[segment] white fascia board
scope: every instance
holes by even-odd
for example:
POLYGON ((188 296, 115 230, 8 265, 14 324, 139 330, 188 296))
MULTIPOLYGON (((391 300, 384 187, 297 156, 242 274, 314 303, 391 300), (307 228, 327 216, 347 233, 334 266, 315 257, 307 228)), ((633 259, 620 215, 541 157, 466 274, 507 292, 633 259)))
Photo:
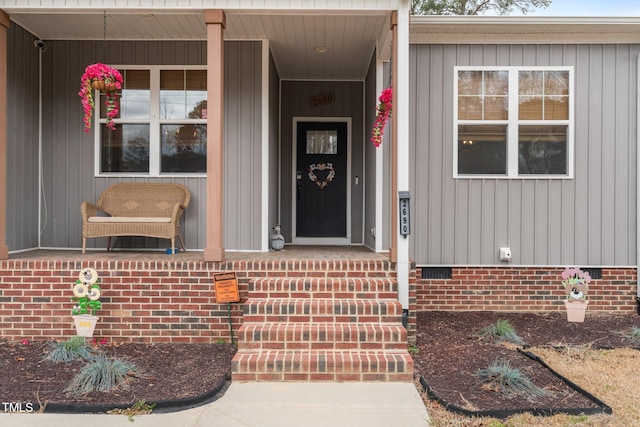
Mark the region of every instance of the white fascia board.
POLYGON ((166 10, 170 10, 178 12, 212 9, 224 9, 228 11, 250 10, 257 11, 263 10, 300 11, 308 10, 321 11, 341 10, 374 11, 384 11, 397 10, 398 0, 316 0, 312 2, 305 0, 175 0, 168 6, 166 0, 105 0, 101 1, 87 0, 50 0, 46 2, 39 0, 0 0, 0 7, 9 13, 16 12, 26 13, 30 11, 45 12, 51 12, 57 9, 66 9, 66 13, 73 11, 85 11, 106 10, 110 13, 114 13, 117 9, 132 11, 142 11, 155 10, 159 12, 166 10))
POLYGON ((552 44, 623 43, 640 43, 640 17, 522 17, 506 16, 502 17, 470 16, 413 16, 411 20, 410 43, 417 44, 511 44, 534 43, 552 44))

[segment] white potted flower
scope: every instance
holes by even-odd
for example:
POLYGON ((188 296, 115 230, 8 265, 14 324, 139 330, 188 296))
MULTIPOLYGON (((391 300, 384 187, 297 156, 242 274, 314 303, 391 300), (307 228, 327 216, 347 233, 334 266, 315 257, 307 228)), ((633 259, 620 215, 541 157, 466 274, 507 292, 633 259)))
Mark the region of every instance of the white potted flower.
POLYGON ((72 315, 78 336, 88 337, 92 337, 98 318, 95 313, 102 307, 100 300, 101 295, 100 280, 96 270, 89 268, 85 268, 80 273, 79 278, 74 282, 72 300, 76 302, 72 310, 72 315))
POLYGON ((567 320, 570 322, 584 322, 586 311, 588 304, 587 297, 589 284, 591 280, 589 273, 573 267, 564 270, 562 274, 562 283, 566 294, 565 305, 567 312, 567 320))

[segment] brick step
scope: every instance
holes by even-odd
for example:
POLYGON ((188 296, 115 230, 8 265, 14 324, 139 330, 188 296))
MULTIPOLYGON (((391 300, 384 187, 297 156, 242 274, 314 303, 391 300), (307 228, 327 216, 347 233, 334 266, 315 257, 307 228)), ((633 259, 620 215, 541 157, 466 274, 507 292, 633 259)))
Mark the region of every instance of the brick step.
POLYGON ((277 298, 346 298, 369 299, 397 299, 397 284, 395 280, 386 279, 352 278, 317 278, 302 277, 298 278, 261 278, 250 281, 248 287, 250 298, 262 298, 266 299, 277 298))
POLYGON ((247 352, 239 351, 234 357, 232 363, 232 381, 334 381, 338 382, 347 381, 388 381, 409 382, 413 381, 413 361, 407 351, 399 352, 363 350, 355 351, 335 351, 267 350, 257 352, 247 352))
POLYGON ((297 323, 328 322, 401 322, 402 306, 397 300, 365 300, 343 299, 277 299, 273 300, 252 298, 243 306, 243 316, 244 322, 264 323, 290 322, 297 323))
POLYGON ((277 323, 273 324, 253 323, 244 323, 238 332, 238 350, 260 350, 276 349, 299 350, 303 349, 310 350, 407 350, 407 331, 399 322, 393 323, 316 323, 312 324, 300 323, 277 323))

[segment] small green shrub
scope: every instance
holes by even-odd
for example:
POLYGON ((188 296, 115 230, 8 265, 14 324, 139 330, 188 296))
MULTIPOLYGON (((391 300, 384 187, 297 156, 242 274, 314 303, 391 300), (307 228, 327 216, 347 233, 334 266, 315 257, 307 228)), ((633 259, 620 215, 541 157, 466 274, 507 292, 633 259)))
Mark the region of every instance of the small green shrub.
POLYGON ((523 344, 523 340, 519 337, 508 320, 500 319, 494 325, 490 325, 482 329, 479 333, 480 336, 486 338, 492 338, 496 342, 507 341, 516 344, 523 344))
POLYGON ((64 391, 77 396, 83 395, 94 390, 108 392, 117 387, 126 388, 127 384, 127 378, 130 376, 140 376, 140 369, 132 362, 123 359, 115 358, 109 358, 103 355, 99 355, 91 362, 82 368, 80 372, 74 377, 69 385, 64 391))
POLYGON ((94 357, 92 349, 89 345, 87 345, 84 338, 79 336, 75 336, 66 341, 52 343, 52 350, 45 356, 43 360, 50 361, 57 363, 62 362, 70 362, 79 359, 91 360, 94 357))
POLYGON ((507 360, 496 360, 487 368, 476 371, 476 376, 479 377, 482 383, 487 385, 492 389, 501 393, 506 396, 524 396, 529 400, 535 401, 538 397, 547 396, 550 392, 533 384, 530 379, 517 368, 513 368, 507 360))

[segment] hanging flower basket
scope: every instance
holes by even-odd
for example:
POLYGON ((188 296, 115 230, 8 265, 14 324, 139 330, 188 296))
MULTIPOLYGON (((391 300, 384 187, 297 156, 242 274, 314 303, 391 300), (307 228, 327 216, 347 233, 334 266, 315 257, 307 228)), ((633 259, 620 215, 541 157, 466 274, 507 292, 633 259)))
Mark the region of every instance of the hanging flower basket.
POLYGON ((107 93, 115 92, 117 88, 116 87, 115 83, 108 83, 103 80, 97 80, 97 79, 91 81, 92 88, 95 89, 99 90, 100 92, 107 93))
POLYGON ((393 95, 392 87, 384 89, 379 97, 379 103, 377 106, 376 120, 373 127, 371 140, 376 147, 379 147, 382 143, 383 135, 385 126, 392 116, 392 103, 393 95))
POLYGON ((100 63, 88 65, 81 79, 81 88, 78 95, 81 97, 84 114, 84 127, 85 132, 89 132, 91 125, 91 117, 95 108, 94 93, 95 88, 106 94, 105 100, 106 112, 106 121, 105 126, 112 130, 115 130, 115 124, 113 120, 119 114, 118 95, 118 90, 122 89, 123 79, 121 73, 117 70, 107 65, 100 63))

